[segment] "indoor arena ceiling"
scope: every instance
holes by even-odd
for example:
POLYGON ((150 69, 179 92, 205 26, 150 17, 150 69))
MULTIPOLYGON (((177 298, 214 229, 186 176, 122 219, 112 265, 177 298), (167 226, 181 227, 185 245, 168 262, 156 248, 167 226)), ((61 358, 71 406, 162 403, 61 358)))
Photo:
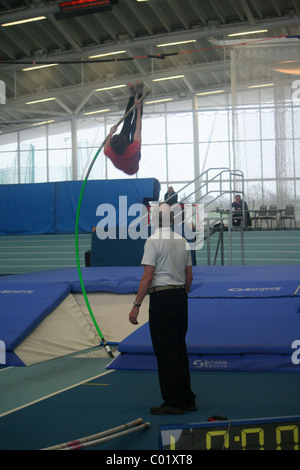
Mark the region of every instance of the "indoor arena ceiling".
POLYGON ((94 111, 123 109, 128 95, 125 84, 142 80, 151 91, 154 100, 170 97, 179 99, 210 90, 217 90, 230 82, 230 63, 227 46, 228 40, 242 43, 264 39, 268 41, 298 41, 300 18, 300 0, 76 0, 69 2, 34 0, 0 0, 0 94, 0 132, 4 133, 28 127, 41 122, 71 119, 94 111), (263 32, 231 37, 227 35, 255 31, 263 32), (40 17, 38 21, 18 22, 40 17), (28 70, 41 65, 49 67, 28 70))

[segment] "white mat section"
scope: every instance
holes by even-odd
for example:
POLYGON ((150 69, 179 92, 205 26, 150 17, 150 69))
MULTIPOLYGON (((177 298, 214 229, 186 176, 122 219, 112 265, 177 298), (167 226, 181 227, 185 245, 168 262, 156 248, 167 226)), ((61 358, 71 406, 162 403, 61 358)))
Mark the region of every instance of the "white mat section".
MULTIPOLYGON (((38 325, 20 344, 14 351, 27 367, 32 365, 98 346, 100 343, 100 339, 87 308, 83 294, 69 294, 63 302, 38 325)), ((136 326, 131 324, 128 318, 136 294, 127 294, 123 295, 100 293, 90 293, 88 299, 95 319, 107 343, 118 343, 142 325, 148 321, 148 306, 149 300, 148 295, 144 301, 138 318, 139 324, 136 326)))
POLYGON ((91 327, 85 316, 82 312, 72 294, 69 294, 63 302, 36 327, 28 337, 26 337, 14 351, 27 366, 70 354, 79 351, 99 345, 99 339, 91 327))
MULTIPOLYGON (((129 313, 131 310, 137 294, 121 294, 99 293, 88 293, 88 299, 93 313, 97 323, 107 343, 108 342, 115 342, 117 343, 121 341, 141 326, 148 321, 149 297, 147 294, 140 309, 138 320, 139 324, 135 326, 129 322, 129 313)), ((92 321, 87 308, 83 294, 73 294, 80 308, 85 315, 88 321, 92 323, 92 321)))

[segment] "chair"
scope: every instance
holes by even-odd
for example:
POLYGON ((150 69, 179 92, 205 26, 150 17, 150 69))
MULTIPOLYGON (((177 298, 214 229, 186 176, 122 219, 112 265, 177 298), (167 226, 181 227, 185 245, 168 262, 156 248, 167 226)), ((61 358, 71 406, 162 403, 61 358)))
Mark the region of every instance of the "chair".
POLYGON ((283 215, 280 218, 280 226, 286 228, 285 224, 285 220, 289 220, 290 222, 290 230, 291 228, 292 221, 294 221, 295 227, 296 228, 297 228, 294 210, 294 205, 292 204, 287 204, 283 215))
POLYGON ((262 228, 262 221, 265 220, 266 220, 267 224, 268 229, 269 228, 268 219, 268 215, 267 206, 265 205, 261 205, 259 210, 255 218, 255 224, 257 227, 257 223, 260 219, 260 228, 262 228))
POLYGON ((272 221, 271 222, 271 228, 272 230, 272 225, 273 221, 275 221, 277 225, 277 228, 279 228, 279 225, 277 217, 277 206, 275 205, 271 205, 269 206, 268 215, 268 220, 272 221))

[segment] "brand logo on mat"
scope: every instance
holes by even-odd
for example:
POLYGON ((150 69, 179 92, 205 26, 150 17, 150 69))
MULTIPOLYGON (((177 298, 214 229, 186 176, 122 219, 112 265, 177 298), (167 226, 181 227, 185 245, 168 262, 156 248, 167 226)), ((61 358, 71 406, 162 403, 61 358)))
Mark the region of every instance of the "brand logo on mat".
MULTIPOLYGON (((127 200, 127 196, 119 196, 118 207, 108 203, 101 204, 97 207, 96 214, 100 219, 96 227, 96 232, 97 236, 100 240, 111 239, 131 239, 133 240, 142 239, 146 240, 149 235, 149 226, 151 234, 155 234, 155 229, 159 227, 170 227, 170 215, 172 219, 172 231, 177 235, 184 237, 188 241, 190 249, 202 248, 204 240, 204 208, 203 204, 175 204, 165 207, 166 210, 161 211, 158 204, 152 205, 149 213, 147 205, 136 203, 128 206, 127 200)), ((161 238, 169 238, 169 232, 161 232, 161 238)))
POLYGON ((237 292, 245 291, 246 292, 268 292, 279 291, 283 288, 281 287, 255 287, 239 288, 235 287, 237 288, 232 288, 228 289, 228 291, 237 292))
POLYGON ((1 292, 0 290, 0 294, 31 294, 35 291, 31 290, 2 290, 1 292))
POLYGON ((295 350, 292 355, 291 359, 293 364, 298 365, 300 364, 300 340, 296 340, 291 344, 292 349, 296 349, 295 350))
POLYGON ((210 360, 196 360, 193 362, 193 366, 196 368, 201 369, 199 368, 208 369, 226 369, 228 366, 228 362, 219 360, 218 361, 210 360))
POLYGON ((6 364, 6 346, 4 341, 0 340, 0 364, 6 364))

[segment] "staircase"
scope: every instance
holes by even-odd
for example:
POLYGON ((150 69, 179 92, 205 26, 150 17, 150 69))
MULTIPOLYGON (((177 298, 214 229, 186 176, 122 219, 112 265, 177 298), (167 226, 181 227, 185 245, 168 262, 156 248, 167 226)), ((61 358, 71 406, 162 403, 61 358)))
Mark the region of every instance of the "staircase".
MULTIPOLYGON (((244 200, 244 176, 242 171, 238 170, 231 170, 228 168, 209 168, 192 181, 183 186, 177 193, 181 205, 193 205, 192 216, 185 217, 182 223, 191 224, 196 228, 196 236, 199 235, 199 239, 206 240, 207 248, 207 261, 209 266, 211 264, 210 247, 210 237, 217 232, 219 233, 219 239, 216 250, 221 249, 221 255, 222 265, 224 261, 223 251, 224 247, 224 241, 223 234, 224 230, 228 231, 228 263, 232 265, 232 239, 231 235, 232 231, 232 211, 231 202, 235 193, 239 193, 244 200), (225 210, 218 208, 212 208, 212 205, 224 195, 229 195, 230 202, 229 209, 225 210), (210 212, 217 212, 220 214, 212 217, 207 215, 210 212), (180 194, 185 194, 181 199, 180 194), (187 190, 189 195, 185 195, 187 190), (190 203, 191 199, 194 203, 190 203), (226 227, 223 223, 226 222, 226 227)), ((234 228, 234 231, 239 231, 241 236, 241 264, 244 264, 244 241, 245 215, 243 212, 243 217, 239 229, 234 228)), ((191 210, 186 212, 191 215, 191 210)))

